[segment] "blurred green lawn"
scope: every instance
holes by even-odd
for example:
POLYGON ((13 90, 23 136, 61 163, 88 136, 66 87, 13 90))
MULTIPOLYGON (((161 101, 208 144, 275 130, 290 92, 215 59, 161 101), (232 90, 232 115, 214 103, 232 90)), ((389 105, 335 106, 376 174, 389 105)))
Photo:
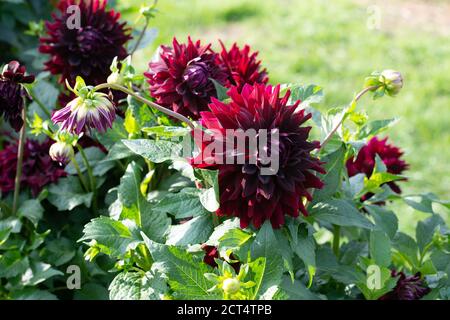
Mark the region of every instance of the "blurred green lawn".
MULTIPOLYGON (((173 35, 183 41, 190 35, 194 38, 213 42, 216 47, 218 37, 229 45, 235 41, 241 44, 247 43, 260 52, 259 56, 269 71, 271 83, 295 82, 320 85, 324 88, 326 97, 321 109, 340 106, 347 103, 361 87, 365 76, 376 70, 391 68, 401 71, 405 79, 405 88, 398 97, 382 99, 374 102, 366 97, 358 107, 367 110, 372 119, 399 117, 401 121, 389 131, 390 140, 403 148, 407 161, 412 165, 408 174, 409 182, 403 184, 404 193, 433 192, 445 199, 450 199, 450 37, 450 7, 446 1, 427 1, 444 7, 428 11, 426 6, 415 8, 409 18, 405 14, 416 1, 389 1, 389 7, 382 1, 374 1, 381 6, 371 7, 373 1, 351 0, 318 1, 290 0, 279 1, 243 0, 211 1, 202 0, 161 0, 158 6, 159 11, 151 26, 158 29, 159 34, 152 46, 140 52, 136 64, 144 71, 158 44, 170 44, 173 35), (371 10, 381 10, 380 29, 369 29, 367 23, 372 17, 371 10)), ((147 0, 116 0, 116 7, 124 12, 127 18, 134 22, 141 4, 152 4, 147 0)), ((412 232, 413 222, 424 216, 403 205, 397 205, 397 213, 405 231, 412 232)))

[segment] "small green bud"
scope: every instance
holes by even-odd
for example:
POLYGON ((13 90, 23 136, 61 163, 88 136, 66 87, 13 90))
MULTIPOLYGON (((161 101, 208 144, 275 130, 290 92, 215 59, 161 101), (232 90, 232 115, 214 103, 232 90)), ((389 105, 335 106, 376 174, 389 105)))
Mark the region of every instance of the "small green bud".
POLYGON ((223 281, 223 289, 226 294, 236 294, 240 289, 240 282, 238 279, 232 278, 228 278, 223 281))
POLYGON ((386 93, 391 96, 394 96, 398 94, 403 87, 403 78, 400 72, 393 70, 387 69, 389 70, 384 70, 380 75, 379 80, 385 87, 386 93))
POLYGON ((113 72, 107 79, 107 83, 110 84, 114 84, 121 85, 123 83, 123 79, 122 75, 118 72, 113 72))

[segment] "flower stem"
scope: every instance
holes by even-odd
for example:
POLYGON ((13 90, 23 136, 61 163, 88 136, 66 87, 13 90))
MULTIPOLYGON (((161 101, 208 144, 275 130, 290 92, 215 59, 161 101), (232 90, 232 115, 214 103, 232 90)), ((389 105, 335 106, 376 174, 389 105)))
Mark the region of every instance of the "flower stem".
POLYGON ((77 145, 77 147, 84 161, 88 173, 90 184, 90 188, 93 195, 92 205, 92 209, 96 214, 98 210, 97 203, 97 189, 95 176, 93 175, 93 171, 88 159, 85 153, 83 148, 79 145, 77 145))
POLYGON ((26 137, 26 106, 24 102, 24 106, 22 112, 22 117, 24 122, 22 127, 20 131, 18 146, 18 157, 16 171, 15 181, 15 185, 13 199, 13 204, 12 211, 14 216, 17 212, 20 192, 20 188, 22 172, 22 168, 24 153, 24 149, 26 137))
POLYGON ((340 226, 336 225, 333 225, 333 242, 332 247, 333 245, 333 251, 337 258, 338 257, 339 257, 340 239, 340 226))
POLYGON ((89 191, 89 187, 85 180, 80 168, 78 162, 75 157, 71 157, 73 158, 71 160, 77 172, 77 173, 85 191, 89 191))
POLYGON ((141 43, 147 29, 149 25, 149 18, 146 18, 146 22, 144 27, 141 32, 137 41, 130 55, 132 55, 136 52, 139 47, 140 43, 141 43))
POLYGON ((51 118, 51 114, 49 110, 46 107, 32 91, 33 90, 28 90, 28 92, 32 98, 35 103, 36 101, 36 103, 40 108, 46 115, 49 118, 51 118))
POLYGON ((108 88, 124 92, 133 97, 139 101, 162 112, 187 124, 191 129, 195 128, 193 122, 186 117, 178 113, 166 108, 159 105, 149 100, 142 97, 137 93, 132 91, 121 85, 104 83, 99 85, 94 88, 96 91, 108 88))
MULTIPOLYGON (((321 149, 330 141, 332 137, 342 125, 346 118, 345 114, 340 121, 326 137, 322 143, 320 147, 321 149)), ((372 86, 364 88, 362 91, 357 94, 350 104, 350 106, 354 105, 356 103, 360 100, 363 95, 370 91, 375 90, 381 86, 379 85, 377 86, 372 86)))

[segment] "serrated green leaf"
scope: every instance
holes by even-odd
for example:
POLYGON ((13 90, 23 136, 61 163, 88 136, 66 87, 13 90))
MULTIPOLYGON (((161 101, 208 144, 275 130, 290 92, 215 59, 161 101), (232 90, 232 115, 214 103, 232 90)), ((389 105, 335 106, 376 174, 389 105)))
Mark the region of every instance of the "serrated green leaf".
POLYGON ((78 178, 74 176, 69 176, 64 178, 59 179, 58 183, 50 186, 48 190, 49 192, 48 199, 59 211, 70 210, 74 209, 74 208, 83 204, 87 207, 90 207, 93 193, 85 193, 80 183, 78 178))
POLYGON ((214 285, 204 275, 212 270, 203 262, 194 260, 192 255, 181 248, 159 244, 149 239, 144 235, 142 235, 153 259, 158 265, 158 269, 167 275, 169 279, 169 285, 174 292, 174 296, 179 299, 202 300, 213 299, 217 296, 207 290, 214 285))
POLYGON ((85 226, 83 232, 83 237, 79 241, 84 241, 95 240, 100 247, 103 253, 119 257, 126 253, 130 249, 134 249, 143 240, 134 232, 130 231, 129 227, 120 221, 116 221, 107 217, 100 217, 92 220, 87 224, 85 226))
POLYGON ((211 215, 202 215, 194 218, 182 224, 178 225, 171 226, 169 231, 167 243, 165 244, 169 245, 184 246, 188 245, 204 243, 209 237, 213 231, 213 226, 212 219, 211 215))
POLYGON ((181 150, 181 145, 169 141, 161 140, 135 139, 137 140, 122 140, 123 144, 129 148, 133 152, 154 163, 160 163, 164 162, 168 160, 173 160, 179 158, 181 150))
POLYGON ((118 274, 111 283, 109 287, 111 300, 161 300, 163 296, 168 290, 166 283, 159 273, 150 271, 148 272, 123 272, 118 274))
POLYGON ((370 242, 369 246, 371 258, 374 260, 377 265, 387 267, 391 264, 391 243, 389 238, 384 231, 374 230, 370 234, 370 242))
POLYGON ((367 229, 373 229, 374 225, 360 212, 350 203, 344 200, 338 199, 330 199, 330 200, 317 203, 318 204, 314 205, 310 211, 312 217, 319 222, 325 222, 334 224, 342 226, 350 226, 359 227, 367 229))

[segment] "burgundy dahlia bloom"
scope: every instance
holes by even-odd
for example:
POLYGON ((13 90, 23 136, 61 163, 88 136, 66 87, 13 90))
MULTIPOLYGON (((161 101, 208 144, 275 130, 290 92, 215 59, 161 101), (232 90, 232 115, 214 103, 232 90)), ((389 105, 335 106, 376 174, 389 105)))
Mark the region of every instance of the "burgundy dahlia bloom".
POLYGON ((216 63, 217 58, 217 54, 212 51, 210 44, 202 46, 200 41, 193 42, 189 36, 187 44, 179 44, 175 37, 173 40, 173 47, 161 46, 159 60, 149 63, 149 70, 145 75, 148 79, 151 94, 156 100, 160 104, 186 116, 198 119, 201 111, 205 111, 212 97, 216 97, 217 95, 212 79, 225 86, 228 78, 224 69, 216 63))
POLYGON ((228 141, 227 129, 247 131, 253 129, 257 132, 257 141, 260 145, 263 138, 270 143, 263 145, 272 151, 272 143, 276 147, 273 154, 278 161, 278 169, 268 175, 265 169, 270 169, 259 150, 252 150, 249 145, 242 153, 236 146, 231 149, 225 145, 225 155, 214 154, 214 159, 245 154, 245 159, 255 158, 257 162, 245 161, 242 165, 234 158, 233 164, 227 161, 211 163, 207 153, 208 143, 199 144, 201 151, 198 157, 191 160, 193 167, 219 169, 220 209, 216 212, 220 215, 240 217, 241 227, 246 228, 251 222, 257 229, 267 220, 271 221, 273 227, 278 228, 285 223, 284 215, 297 217, 300 210, 304 215, 308 214, 303 202, 304 198, 311 200, 310 188, 322 188, 323 182, 315 176, 315 172, 325 173, 319 160, 311 155, 311 151, 319 147, 319 142, 308 142, 310 127, 300 126, 312 117, 299 108, 300 100, 288 106, 289 90, 283 98, 279 97, 280 86, 273 87, 262 84, 249 85, 245 84, 241 93, 236 86, 227 91, 231 101, 227 103, 221 102, 213 97, 209 112, 201 112, 202 125, 208 129, 213 140, 222 141, 225 135, 228 141), (279 133, 279 141, 272 141, 261 129, 279 133))
POLYGON ((266 84, 268 80, 266 69, 261 69, 261 61, 257 60, 258 52, 250 53, 250 47, 246 44, 242 50, 234 43, 230 50, 227 50, 223 43, 220 41, 222 49, 218 58, 218 63, 226 69, 228 74, 228 79, 230 84, 236 86, 241 90, 246 83, 249 84, 261 83, 266 84))
MULTIPOLYGON (((67 176, 64 169, 51 159, 49 155, 49 150, 52 143, 49 139, 43 143, 32 140, 27 140, 25 144, 21 182, 21 187, 29 187, 35 197, 46 185, 56 182, 61 177, 67 176)), ((0 151, 0 189, 4 194, 14 190, 17 161, 17 144, 13 143, 6 146, 4 150, 0 151)))
POLYGON ((16 131, 19 131, 23 125, 24 121, 22 118, 22 111, 24 103, 24 98, 26 93, 21 84, 28 83, 33 83, 35 79, 33 75, 25 76, 26 70, 25 66, 20 66, 19 62, 15 61, 12 61, 5 66, 0 78, 0 116, 4 117, 16 131))
POLYGON ((61 75, 60 82, 64 83, 66 79, 73 86, 77 76, 82 76, 88 84, 95 85, 106 82, 110 72, 110 66, 114 58, 124 59, 127 55, 127 51, 124 46, 127 41, 131 39, 126 23, 119 22, 120 14, 112 10, 106 10, 107 0, 61 0, 58 6, 61 15, 53 15, 53 21, 46 22, 48 36, 40 39, 41 44, 39 48, 40 52, 51 55, 50 60, 45 63, 46 69, 52 73, 61 75), (76 17, 74 12, 66 9, 73 5, 78 5, 80 16, 80 29, 73 22, 76 17))
MULTIPOLYGON (((351 177, 360 173, 364 173, 367 177, 371 176, 375 167, 376 155, 380 157, 387 168, 387 172, 398 175, 408 168, 408 164, 404 160, 400 159, 403 153, 398 147, 387 143, 387 138, 380 140, 376 137, 373 137, 359 152, 356 158, 352 157, 346 163, 348 174, 351 177)), ((389 182, 388 184, 394 192, 401 193, 401 190, 395 182, 389 182)))
POLYGON ((419 300, 429 293, 431 289, 427 287, 423 280, 421 278, 420 273, 416 273, 415 275, 407 277, 403 272, 398 272, 394 270, 392 272, 392 277, 396 277, 399 276, 396 286, 392 291, 382 296, 379 300, 419 300))

